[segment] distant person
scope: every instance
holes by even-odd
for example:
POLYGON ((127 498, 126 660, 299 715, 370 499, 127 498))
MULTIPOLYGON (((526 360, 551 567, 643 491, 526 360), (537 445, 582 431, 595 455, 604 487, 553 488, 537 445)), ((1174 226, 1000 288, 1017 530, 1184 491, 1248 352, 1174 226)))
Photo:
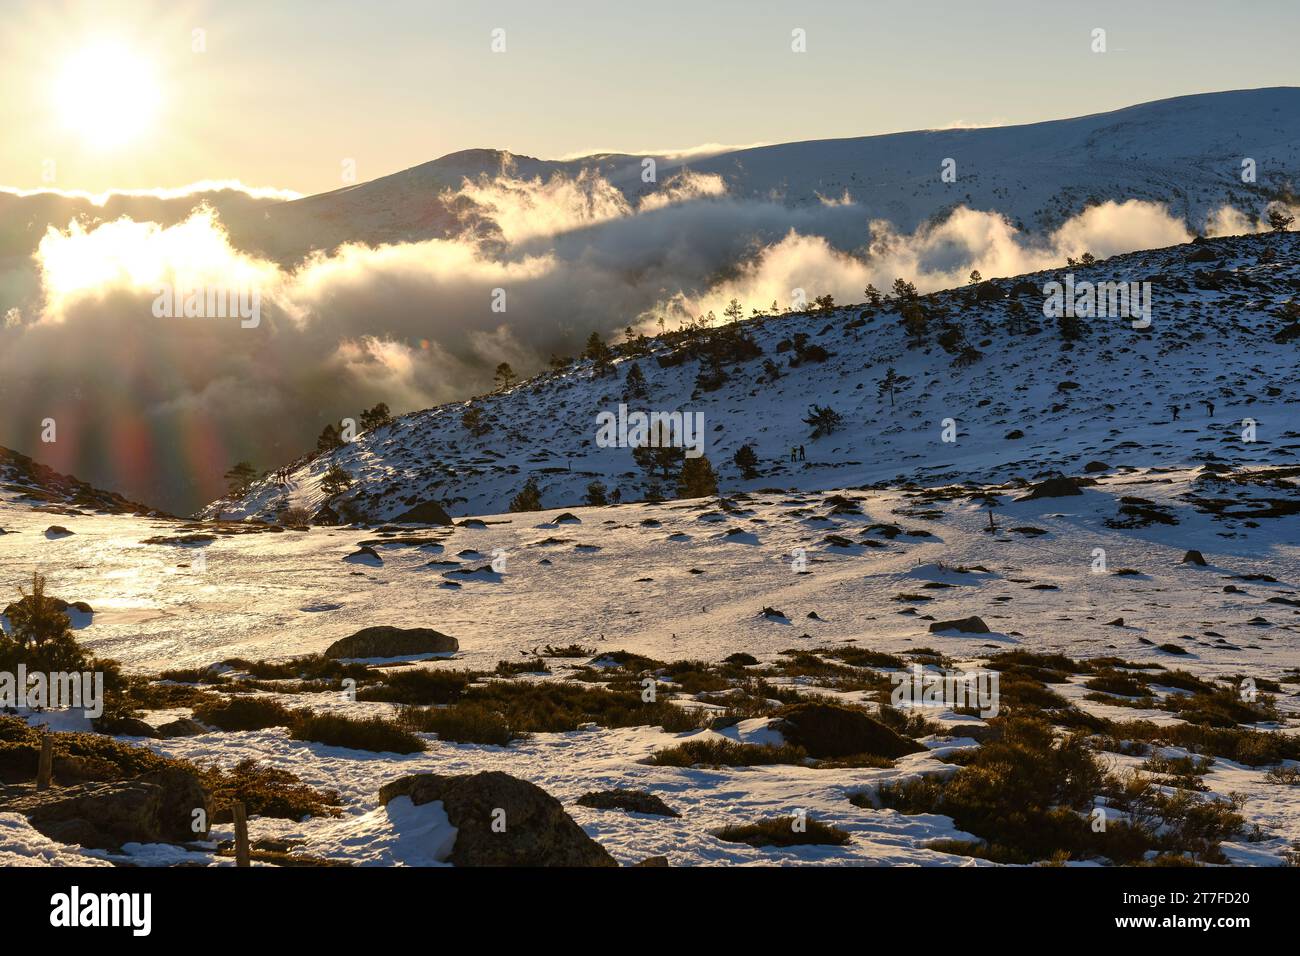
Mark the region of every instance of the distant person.
POLYGON ((792 446, 790 453, 790 461, 793 462, 797 461, 797 450, 796 446, 792 446))
POLYGON ((1207 409, 1208 415, 1209 417, 1213 418, 1215 413, 1215 406, 1214 402, 1206 400, 1204 403, 1207 409))
POLYGON ((1175 404, 1169 406, 1171 412, 1172 418, 1175 421, 1179 419, 1179 406, 1175 404))
POLYGON ((806 457, 805 450, 803 445, 798 446, 799 461, 805 461, 806 457))
POLYGON ((615 488, 611 495, 611 501, 615 504, 621 503, 621 491, 619 488, 615 488))

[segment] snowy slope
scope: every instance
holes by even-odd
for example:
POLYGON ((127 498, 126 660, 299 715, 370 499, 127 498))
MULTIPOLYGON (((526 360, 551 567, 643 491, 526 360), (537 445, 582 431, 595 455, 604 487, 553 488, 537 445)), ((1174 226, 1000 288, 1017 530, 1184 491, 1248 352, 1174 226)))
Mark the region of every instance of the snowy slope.
MULTIPOLYGON (((669 155, 655 156, 660 182, 680 169, 721 177, 732 197, 773 199, 791 206, 809 205, 851 194, 866 219, 884 218, 905 232, 960 205, 1000 212, 1025 230, 1049 230, 1091 204, 1108 200, 1144 199, 1163 204, 1198 230, 1212 211, 1229 204, 1254 217, 1272 199, 1286 197, 1300 169, 1300 88, 1281 87, 1185 96, 1082 117, 1010 127, 921 131, 757 147, 686 159, 669 155), (1242 182, 1242 159, 1254 159, 1257 182, 1242 182), (939 173, 945 159, 955 160, 956 181, 945 182, 939 173)), ((376 243, 447 237, 467 226, 465 199, 452 197, 464 180, 494 179, 504 173, 519 179, 574 177, 587 170, 600 174, 631 200, 649 188, 641 180, 643 156, 605 154, 561 161, 540 160, 492 148, 459 152, 367 183, 278 205, 269 211, 258 243, 283 258, 349 241, 376 243)), ((250 223, 249 237, 258 235, 258 223, 250 223)))
POLYGON ((155 515, 160 513, 144 505, 126 499, 117 493, 96 488, 73 477, 62 474, 19 453, 5 448, 0 448, 0 488, 19 501, 29 502, 55 514, 78 514, 80 509, 96 512, 148 515, 155 515))
MULTIPOLYGON (((1184 465, 1209 460, 1259 464, 1291 462, 1300 446, 1300 421, 1293 386, 1299 361, 1295 344, 1275 343, 1283 305, 1300 291, 1300 236, 1289 234, 1225 239, 1116 257, 1086 268, 1060 270, 921 297, 927 309, 961 327, 983 357, 961 369, 931 335, 926 348, 910 348, 895 306, 839 308, 828 314, 794 314, 746 323, 763 356, 728 368, 729 380, 715 391, 697 391, 698 360, 662 367, 673 349, 661 344, 637 362, 649 384, 647 399, 629 401, 630 410, 702 413, 708 455, 726 491, 773 487, 819 489, 883 482, 1030 479, 1053 468, 1077 472, 1092 459, 1118 466, 1184 465), (1052 320, 1043 318, 1044 285, 1071 271, 1078 281, 1151 281, 1152 325, 1139 331, 1123 318, 1086 319, 1084 338, 1067 350, 1052 320), (814 441, 803 418, 813 403, 832 406, 844 416, 844 428, 814 441), (800 332, 832 354, 827 360, 791 366, 793 352, 782 347, 800 332), (748 442, 758 452, 760 477, 745 481, 731 459, 748 442), (1018 301, 1041 330, 1036 335, 1009 331, 1006 311, 1018 301), (890 366, 910 381, 891 401, 877 387, 890 366), (1242 421, 1257 422, 1257 442, 1241 441, 1242 421), (943 442, 943 422, 956 421, 956 442, 943 442), (764 358, 782 368, 775 382, 762 369, 764 358), (789 450, 803 444, 807 461, 790 463, 789 450)), ((421 502, 440 501, 453 516, 501 512, 530 476, 538 479, 544 506, 581 504, 590 481, 599 480, 628 500, 643 498, 646 483, 627 448, 597 448, 597 414, 618 411, 630 359, 623 358, 612 376, 594 378, 588 362, 476 401, 493 430, 477 439, 463 427, 464 402, 411 413, 330 455, 299 464, 286 485, 266 479, 241 500, 214 502, 202 517, 271 517, 283 502, 316 511, 325 501, 319 479, 336 462, 357 481, 337 502, 375 521, 391 520, 421 502)))
MULTIPOLYGON (((48 517, 0 493, 0 523, 17 532, 0 538, 0 564, 11 584, 39 569, 49 572, 51 594, 92 604, 94 619, 76 632, 80 642, 137 672, 315 652, 369 624, 432 626, 459 639, 457 655, 414 666, 482 669, 527 659, 539 645, 578 643, 592 655, 550 662, 549 682, 569 680, 592 657, 623 649, 665 660, 718 660, 742 650, 767 674, 791 648, 853 647, 906 655, 928 646, 965 663, 1011 648, 1089 658, 1112 655, 1228 681, 1241 674, 1279 681, 1282 723, 1262 729, 1293 734, 1300 711, 1296 667, 1300 646, 1300 514, 1232 521, 1204 509, 1206 499, 1266 496, 1300 505, 1295 478, 1240 471, 1230 481, 1200 467, 1104 474, 1081 495, 1029 501, 1014 487, 753 494, 723 504, 709 499, 505 515, 417 536, 323 527, 303 532, 226 534, 209 525, 210 540, 143 543, 180 532, 177 522, 111 515, 66 518, 71 537, 43 536, 48 517), (1138 529, 1113 526, 1122 498, 1143 498, 1175 520, 1138 529), (988 634, 930 633, 929 623, 974 614, 988 621, 988 634), (482 567, 493 553, 506 556, 501 574, 459 573, 482 567), (361 541, 372 541, 381 561, 348 560, 361 541), (1203 550, 1207 567, 1180 563, 1186 548, 1203 550), (986 494, 996 503, 997 533, 987 533, 986 494), (1109 574, 1091 570, 1097 548, 1107 552, 1109 574), (792 559, 799 548, 808 560, 802 573, 792 559)), ((973 860, 927 848, 930 840, 963 836, 948 817, 859 810, 846 796, 919 773, 952 773, 938 758, 975 743, 959 734, 925 737, 926 751, 889 767, 650 767, 641 762, 650 753, 698 735, 754 742, 772 733, 760 720, 731 727, 678 733, 656 727, 592 728, 536 735, 506 748, 428 739, 429 752, 400 757, 294 740, 281 728, 139 742, 167 755, 227 766, 252 758, 339 793, 345 815, 294 821, 258 817, 252 824, 256 837, 305 841, 301 852, 367 865, 426 864, 440 821, 376 803, 378 787, 404 773, 500 770, 532 781, 562 800, 578 822, 624 865, 665 853, 674 865, 778 863, 976 865, 973 860), (790 812, 795 806, 852 834, 848 846, 757 849, 716 839, 717 827, 790 812), (586 791, 618 786, 651 788, 684 814, 672 820, 583 808, 573 801, 586 791)), ((1262 827, 1260 839, 1234 838, 1223 846, 1233 862, 1274 865, 1300 833, 1300 804, 1290 788, 1267 782, 1264 769, 1219 758, 1205 781, 1212 795, 1242 793, 1247 824, 1262 827)), ((282 694, 285 705, 359 716, 393 716, 395 705, 358 701, 332 691, 282 694)), ((1052 686, 1082 710, 1113 719, 1173 720, 1169 712, 1088 700, 1081 679, 1052 686)), ((206 852, 134 845, 122 858, 143 865, 227 863, 206 852)), ((871 693, 830 688, 776 671, 773 684, 870 706, 871 693)), ((25 831, 0 839, 3 853, 50 858, 52 850, 25 831)), ((145 713, 154 726, 189 713, 173 709, 145 713)), ((682 692, 679 705, 723 711, 682 692)), ((949 713, 935 719, 968 727, 977 719, 949 713)), ((1107 754, 1121 768, 1141 759, 1107 754)))

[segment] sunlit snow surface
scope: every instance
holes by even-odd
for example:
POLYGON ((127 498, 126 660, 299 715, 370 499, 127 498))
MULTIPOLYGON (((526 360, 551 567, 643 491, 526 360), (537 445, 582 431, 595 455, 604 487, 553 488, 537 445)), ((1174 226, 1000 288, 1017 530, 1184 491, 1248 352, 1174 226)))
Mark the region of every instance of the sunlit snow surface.
MULTIPOLYGON (((460 654, 427 666, 488 669, 548 644, 635 651, 663 660, 720 658, 741 650, 770 661, 783 649, 841 643, 893 653, 930 645, 961 661, 1016 647, 1086 658, 1111 654, 1217 676, 1244 674, 1275 679, 1300 664, 1300 609, 1267 598, 1300 598, 1300 517, 1227 524, 1195 510, 1184 500, 1198 469, 1106 475, 1080 496, 1017 502, 1020 491, 1001 495, 995 535, 987 533, 988 509, 967 500, 924 502, 901 491, 847 491, 863 514, 833 513, 825 493, 755 493, 724 511, 715 499, 572 509, 579 522, 555 522, 560 510, 485 517, 486 526, 417 530, 418 536, 441 536, 441 546, 378 543, 381 565, 356 565, 343 560, 377 531, 347 528, 229 536, 201 546, 145 545, 143 539, 177 533, 175 523, 133 517, 42 514, 6 495, 0 508, 2 583, 13 588, 37 570, 49 575, 49 593, 94 608, 77 633, 86 646, 137 671, 309 653, 368 625, 429 626, 459 638, 460 654), (978 613, 995 633, 984 635, 930 634, 927 622, 893 597, 931 582, 956 584, 932 590, 920 613, 942 621, 978 613), (1179 524, 1119 531, 1105 526, 1121 495, 1138 495, 1171 508, 1179 524), (502 574, 464 577, 450 571, 484 566, 494 552, 505 555, 502 574), (887 540, 867 530, 876 522, 933 535, 887 540), (1135 568, 1139 576, 1092 573, 1097 548, 1105 550, 1108 570, 1135 568), (1209 568, 1179 563, 1189 547, 1204 551, 1209 568), (1191 652, 1174 659, 1153 647, 1168 641, 1191 652), (44 531, 55 522, 75 533, 50 539, 44 531), (980 564, 988 573, 954 574, 948 568, 980 564), (1247 574, 1271 574, 1278 583, 1240 581, 1247 574), (848 548, 825 542, 831 533, 855 542, 848 548), (766 605, 786 613, 779 621, 760 615, 766 605), (797 573, 796 550, 803 549, 808 573, 797 573), (1016 526, 1043 529, 1039 536, 1009 531, 1016 526)), ((378 807, 378 787, 404 772, 503 770, 541 785, 624 864, 665 853, 674 864, 806 862, 985 864, 924 849, 921 842, 958 835, 947 818, 860 810, 846 796, 902 774, 952 771, 927 753, 902 758, 893 769, 817 769, 791 766, 709 769, 654 768, 637 761, 680 737, 650 727, 537 735, 508 749, 432 742, 424 755, 376 755, 290 740, 282 729, 147 742, 167 755, 231 764, 250 755, 293 771, 310 784, 340 790, 347 815, 306 821, 255 820, 256 835, 303 838, 302 852, 378 865, 436 863, 446 828, 426 808, 378 807), (711 837, 718 826, 801 809, 853 833, 850 846, 758 850, 711 837), (678 820, 585 809, 572 803, 583 792, 618 786, 649 786, 684 815, 678 820)), ((1205 779, 1214 793, 1246 792, 1245 817, 1276 837, 1267 843, 1227 845, 1230 859, 1276 863, 1287 840, 1300 839, 1300 801, 1293 788, 1263 783, 1263 773, 1220 759, 1205 779)), ((326 694, 285 698, 287 702, 360 714, 391 713, 391 704, 352 703, 326 694)), ((1057 687, 1086 709, 1125 719, 1170 715, 1084 702, 1082 686, 1057 687)), ((138 862, 176 862, 171 848, 127 848, 138 862)), ((726 731, 751 743, 771 740, 762 720, 726 731)), ((1299 708, 1291 685, 1278 704, 1294 720, 1299 708)), ((973 745, 973 741, 928 738, 932 748, 973 745)), ((551 679, 562 679, 568 662, 560 660, 551 679)), ((156 724, 177 714, 147 714, 156 724)))

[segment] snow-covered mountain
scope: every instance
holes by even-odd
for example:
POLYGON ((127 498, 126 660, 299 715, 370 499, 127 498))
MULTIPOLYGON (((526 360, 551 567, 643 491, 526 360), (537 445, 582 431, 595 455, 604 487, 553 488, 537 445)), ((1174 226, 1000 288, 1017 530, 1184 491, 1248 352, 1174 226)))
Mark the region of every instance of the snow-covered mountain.
MULTIPOLYGON (((1213 211, 1227 204, 1253 217, 1272 199, 1294 199, 1294 182, 1300 175, 1300 88, 1280 87, 1184 96, 1087 116, 1016 126, 918 131, 762 146, 710 154, 653 156, 660 184, 682 170, 719 178, 732 198, 773 200, 795 208, 851 195, 867 219, 883 218, 908 231, 960 205, 1000 212, 1028 231, 1048 230, 1093 203, 1139 199, 1162 203, 1199 230, 1213 211), (1254 160, 1255 182, 1243 182, 1243 160, 1254 160), (947 159, 954 161, 952 182, 940 175, 947 159)), ((201 201, 213 205, 237 246, 292 263, 313 249, 332 249, 345 242, 376 244, 448 237, 479 230, 490 213, 459 192, 465 182, 509 177, 526 180, 599 174, 631 201, 653 188, 642 181, 643 155, 603 154, 563 160, 545 160, 489 148, 462 150, 390 175, 292 201, 216 188, 187 197, 113 196, 103 205, 54 193, 0 194, 0 255, 29 255, 50 225, 64 230, 70 220, 108 221, 123 215, 172 225, 201 201)))
POLYGON ((76 478, 58 472, 15 451, 0 446, 0 487, 13 501, 56 514, 79 514, 84 511, 102 514, 130 514, 142 516, 159 516, 165 514, 145 505, 128 500, 118 493, 97 488, 76 478))
POLYGON ((327 502, 320 479, 335 464, 352 475, 354 486, 332 503, 363 520, 394 520, 416 506, 437 501, 453 516, 501 512, 530 477, 537 480, 545 507, 576 506, 596 480, 628 501, 644 497, 648 482, 627 447, 599 447, 598 415, 620 411, 676 411, 703 416, 705 449, 725 491, 770 487, 820 489, 878 483, 1030 480, 1054 469, 1078 473, 1092 460, 1118 467, 1220 462, 1277 465, 1292 462, 1300 448, 1300 419, 1293 387, 1300 361, 1290 303, 1300 289, 1300 236, 1290 233, 1208 240, 919 297, 928 321, 924 346, 910 341, 897 300, 751 319, 734 330, 669 336, 616 348, 611 373, 598 376, 591 361, 582 361, 488 396, 408 414, 327 455, 300 460, 285 476, 261 480, 240 500, 213 502, 201 517, 269 517, 286 504, 317 511, 327 502), (1083 318, 1078 341, 1065 341, 1056 319, 1045 317, 1045 288, 1069 281, 1150 283, 1150 327, 1130 318, 1083 318), (748 356, 721 364, 722 379, 694 352, 728 334, 749 341, 748 356), (815 440, 805 419, 814 404, 840 413, 843 426, 815 440), (744 444, 758 457, 758 477, 745 479, 732 459, 744 444), (646 379, 645 398, 628 397, 626 378, 634 362, 646 379), (488 430, 472 435, 464 417, 473 405, 488 430), (902 382, 891 397, 881 384, 891 368, 902 382), (805 459, 790 461, 795 446, 804 446, 805 459))
MULTIPOLYGON (((1293 181, 1300 175, 1300 88, 1283 87, 1184 96, 1082 117, 1008 127, 934 130, 762 146, 699 156, 654 155, 660 183, 685 167, 696 174, 720 177, 730 197, 774 200, 795 207, 851 196, 868 219, 882 218, 907 231, 960 205, 999 211, 1028 231, 1049 230, 1093 203, 1137 199, 1163 203, 1198 230, 1214 210, 1228 204, 1255 217, 1268 201, 1293 197, 1293 181), (1243 160, 1254 160, 1255 181, 1243 182, 1243 160), (941 176, 945 160, 952 160, 955 178, 941 176)), ((262 221, 249 223, 249 238, 281 258, 350 241, 377 243, 448 237, 479 224, 458 189, 466 179, 575 177, 587 170, 598 173, 632 200, 650 188, 642 182, 643 155, 605 154, 558 161, 541 160, 493 148, 462 151, 365 183, 275 206, 262 221)))

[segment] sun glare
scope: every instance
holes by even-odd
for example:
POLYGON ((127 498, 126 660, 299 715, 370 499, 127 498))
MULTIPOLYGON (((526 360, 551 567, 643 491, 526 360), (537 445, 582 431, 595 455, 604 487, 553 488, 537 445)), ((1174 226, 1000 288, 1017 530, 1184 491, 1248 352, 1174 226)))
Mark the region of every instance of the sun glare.
POLYGON ((66 62, 57 80, 55 91, 55 102, 59 119, 68 131, 82 139, 89 146, 100 149, 120 147, 135 141, 149 129, 157 112, 160 96, 154 72, 148 62, 120 45, 104 42, 83 49, 66 62))

